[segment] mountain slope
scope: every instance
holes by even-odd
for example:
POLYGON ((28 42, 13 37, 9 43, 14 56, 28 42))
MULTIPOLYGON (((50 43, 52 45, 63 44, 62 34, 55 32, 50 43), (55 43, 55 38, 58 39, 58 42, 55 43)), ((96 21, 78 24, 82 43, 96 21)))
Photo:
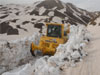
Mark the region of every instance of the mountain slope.
POLYGON ((98 15, 89 22, 89 25, 99 25, 100 27, 100 13, 98 13, 98 15))
POLYGON ((76 23, 87 24, 90 20, 92 18, 96 16, 92 13, 85 10, 83 10, 70 3, 66 3, 66 4, 62 2, 59 0, 44 0, 44 1, 40 3, 36 6, 34 10, 33 9, 30 13, 30 15, 36 14, 34 15, 39 15, 50 16, 48 17, 53 16, 54 17, 55 16, 59 17, 65 20, 67 21, 65 22, 68 22, 72 24, 78 24, 76 23), (46 10, 41 14, 39 14, 41 7, 44 9, 46 10), (53 15, 49 15, 50 12, 53 12, 53 15), (67 17, 67 19, 64 18, 67 17), (58 14, 60 15, 57 15, 58 14))
POLYGON ((42 29, 46 21, 47 22, 51 22, 55 23, 53 22, 60 23, 66 23, 66 24, 68 23, 76 25, 78 24, 82 24, 87 25, 90 20, 96 16, 96 14, 91 12, 89 12, 85 10, 81 9, 70 3, 64 3, 59 0, 43 0, 45 1, 40 1, 35 3, 31 5, 25 5, 27 6, 21 5, 16 5, 12 4, 6 5, 0 5, 0 34, 12 35, 33 34, 35 30, 36 31, 42 32, 42 29))

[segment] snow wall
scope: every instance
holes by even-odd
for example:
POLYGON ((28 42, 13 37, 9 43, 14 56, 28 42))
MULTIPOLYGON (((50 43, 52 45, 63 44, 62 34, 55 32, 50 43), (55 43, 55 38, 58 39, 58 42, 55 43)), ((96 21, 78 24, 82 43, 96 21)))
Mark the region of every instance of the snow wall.
POLYGON ((12 41, 3 41, 1 42, 0 40, 0 73, 5 72, 3 71, 8 71, 20 66, 29 62, 29 61, 34 59, 31 54, 30 51, 30 46, 33 41, 35 44, 39 44, 38 43, 40 36, 40 35, 36 33, 37 34, 32 35, 34 36, 28 37, 27 37, 20 39, 12 41))

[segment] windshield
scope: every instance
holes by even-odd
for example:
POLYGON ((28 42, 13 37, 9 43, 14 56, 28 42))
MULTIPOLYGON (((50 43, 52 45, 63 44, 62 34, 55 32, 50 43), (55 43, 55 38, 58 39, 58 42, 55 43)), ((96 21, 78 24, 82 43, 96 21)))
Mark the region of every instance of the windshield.
POLYGON ((47 34, 47 36, 52 37, 60 37, 61 39, 61 26, 57 25, 48 25, 47 34))

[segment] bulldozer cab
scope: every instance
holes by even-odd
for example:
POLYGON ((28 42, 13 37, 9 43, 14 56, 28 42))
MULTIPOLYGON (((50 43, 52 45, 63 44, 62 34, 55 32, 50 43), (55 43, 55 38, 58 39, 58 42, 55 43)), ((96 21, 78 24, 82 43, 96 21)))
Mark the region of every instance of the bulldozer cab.
POLYGON ((62 38, 64 33, 63 28, 64 30, 64 25, 62 24, 50 23, 45 24, 47 25, 47 37, 62 38))
POLYGON ((56 37, 61 38, 61 26, 52 25, 48 25, 47 34, 48 37, 56 37))

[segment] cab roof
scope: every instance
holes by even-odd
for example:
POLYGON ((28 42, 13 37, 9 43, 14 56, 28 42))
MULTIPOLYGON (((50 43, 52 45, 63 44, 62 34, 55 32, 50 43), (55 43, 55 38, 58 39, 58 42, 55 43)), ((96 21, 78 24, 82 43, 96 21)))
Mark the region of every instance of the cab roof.
POLYGON ((57 25, 64 26, 64 24, 54 23, 46 23, 46 25, 57 25))

